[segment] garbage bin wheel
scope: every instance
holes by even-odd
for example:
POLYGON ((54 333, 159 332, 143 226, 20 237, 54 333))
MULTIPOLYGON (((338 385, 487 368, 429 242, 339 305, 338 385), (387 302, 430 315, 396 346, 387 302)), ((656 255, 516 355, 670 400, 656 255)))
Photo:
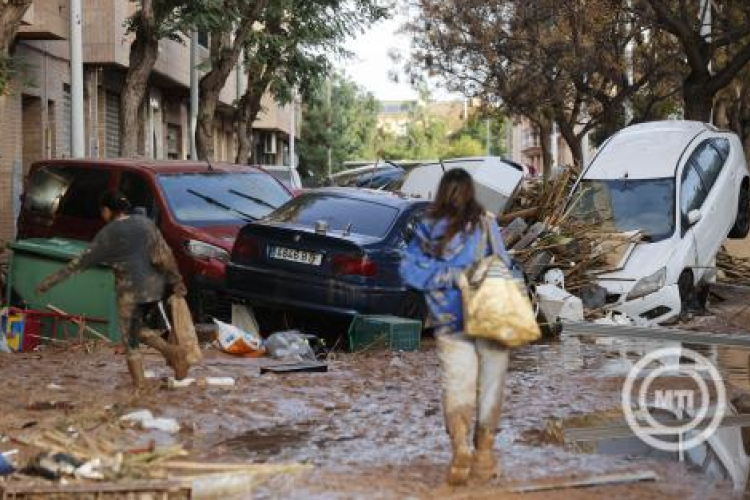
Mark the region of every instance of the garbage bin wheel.
POLYGON ((735 222, 728 236, 733 239, 744 239, 750 232, 750 184, 747 179, 744 179, 740 190, 738 201, 738 208, 735 222))

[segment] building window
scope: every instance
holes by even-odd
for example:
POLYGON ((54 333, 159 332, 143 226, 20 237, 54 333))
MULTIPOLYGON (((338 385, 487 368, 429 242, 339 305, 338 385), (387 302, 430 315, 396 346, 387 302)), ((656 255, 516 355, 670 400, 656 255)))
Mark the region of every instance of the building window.
POLYGON ((208 48, 209 46, 209 40, 210 42, 209 33, 206 31, 199 31, 198 34, 198 44, 204 48, 208 48))

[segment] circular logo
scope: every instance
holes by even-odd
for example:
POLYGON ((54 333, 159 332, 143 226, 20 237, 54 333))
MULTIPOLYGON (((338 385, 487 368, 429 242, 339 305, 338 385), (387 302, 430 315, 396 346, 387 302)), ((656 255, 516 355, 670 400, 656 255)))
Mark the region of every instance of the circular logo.
POLYGON ((629 426, 639 439, 657 449, 667 452, 676 452, 700 445, 712 436, 721 423, 726 411, 726 390, 721 375, 713 364, 701 354, 689 349, 678 347, 657 349, 647 354, 635 364, 627 375, 622 391, 622 408, 629 426), (666 376, 692 379, 697 389, 659 389, 649 390, 656 380, 666 376), (666 425, 651 414, 654 409, 664 410, 680 420, 680 425, 666 425), (642 380, 636 395, 634 391, 636 380, 642 380), (691 363, 682 363, 687 359, 691 363), (691 437, 685 439, 689 432, 691 437), (712 392, 708 382, 713 388, 712 392))

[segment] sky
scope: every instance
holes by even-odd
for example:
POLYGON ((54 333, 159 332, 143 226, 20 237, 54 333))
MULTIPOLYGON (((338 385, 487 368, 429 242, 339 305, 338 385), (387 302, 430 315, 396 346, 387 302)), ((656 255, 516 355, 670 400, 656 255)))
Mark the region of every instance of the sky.
MULTIPOLYGON (((339 67, 358 84, 373 93, 378 100, 407 100, 416 98, 417 94, 411 87, 402 70, 399 76, 400 83, 396 83, 389 77, 389 73, 399 69, 389 56, 389 52, 395 49, 402 53, 404 57, 408 57, 410 46, 410 36, 396 33, 407 18, 400 8, 395 8, 393 17, 375 24, 372 28, 363 34, 349 41, 345 47, 355 55, 352 60, 339 63, 339 67)), ((460 96, 451 95, 441 89, 433 88, 433 98, 440 100, 460 98, 460 96)))

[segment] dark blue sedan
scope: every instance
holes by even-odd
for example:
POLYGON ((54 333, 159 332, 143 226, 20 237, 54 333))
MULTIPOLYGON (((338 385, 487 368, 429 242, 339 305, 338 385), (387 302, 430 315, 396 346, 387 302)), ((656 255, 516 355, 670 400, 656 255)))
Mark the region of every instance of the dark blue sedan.
POLYGON ((245 300, 254 306, 287 310, 298 310, 347 316, 358 314, 391 314, 422 319, 424 308, 421 296, 407 289, 401 282, 398 271, 400 253, 413 233, 416 223, 424 212, 428 202, 387 192, 352 188, 324 188, 304 193, 288 202, 261 220, 247 225, 238 234, 227 270, 227 282, 231 295, 245 300))

